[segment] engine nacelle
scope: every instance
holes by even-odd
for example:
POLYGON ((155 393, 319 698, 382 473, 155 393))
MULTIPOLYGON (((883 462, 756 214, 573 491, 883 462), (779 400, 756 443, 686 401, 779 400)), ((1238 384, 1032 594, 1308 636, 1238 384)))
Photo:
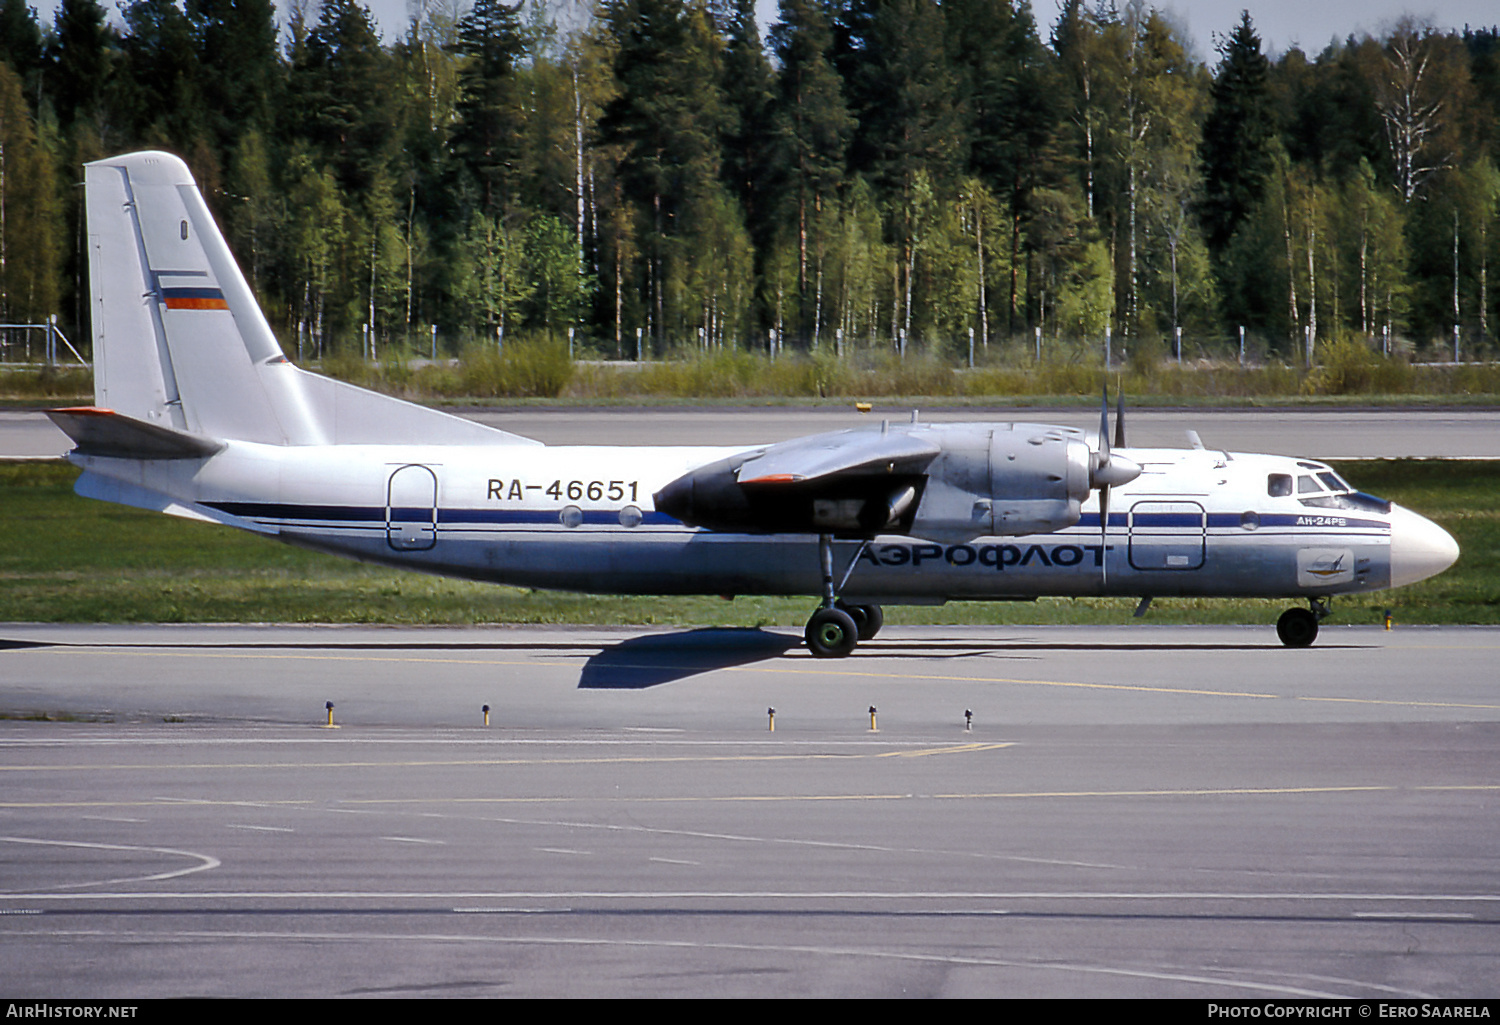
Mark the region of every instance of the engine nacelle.
POLYGON ((1080 519, 1082 502, 1089 496, 1094 454, 1080 430, 1055 426, 1019 423, 986 425, 932 425, 931 430, 941 432, 941 453, 928 468, 926 488, 910 528, 912 536, 957 542, 978 536, 1047 533, 1074 525, 1080 519))
POLYGON ((1048 424, 906 424, 812 436, 731 457, 690 471, 655 494, 656 508, 689 524, 713 529, 782 533, 824 533, 842 537, 867 537, 892 533, 955 542, 985 535, 1018 535, 1056 531, 1079 521, 1081 503, 1088 497, 1098 457, 1079 430, 1048 424))

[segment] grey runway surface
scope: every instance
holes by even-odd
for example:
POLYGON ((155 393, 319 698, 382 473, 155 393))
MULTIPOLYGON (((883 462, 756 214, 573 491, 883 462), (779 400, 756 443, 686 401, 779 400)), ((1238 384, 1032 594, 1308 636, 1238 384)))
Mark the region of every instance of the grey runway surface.
MULTIPOLYGON (((1181 410, 1127 409, 1128 442, 1136 446, 1187 447, 1187 430, 1196 430, 1207 447, 1238 451, 1338 459, 1377 458, 1500 458, 1500 410, 1444 409, 1440 410, 1270 409, 1181 410)), ((776 441, 890 419, 894 422, 910 420, 911 407, 879 406, 864 416, 849 408, 823 407, 549 410, 519 409, 463 411, 473 419, 552 444, 643 444, 734 444, 776 441)), ((937 408, 917 412, 926 421, 1019 421, 1049 423, 1098 430, 1098 406, 1073 408, 937 408)))
MULTIPOLYGON (((1131 445, 1185 447, 1187 430, 1197 430, 1206 446, 1231 450, 1337 459, 1404 457, 1500 458, 1500 410, 1470 409, 1406 410, 1304 409, 1166 410, 1126 409, 1131 445)), ((770 442, 887 419, 900 422, 910 418, 908 407, 879 407, 865 417, 846 407, 671 408, 542 409, 530 408, 457 410, 464 416, 552 444, 601 444, 726 445, 770 442)), ((68 451, 72 443, 39 412, 0 411, 0 457, 57 457, 68 451)), ((936 422, 983 420, 1044 422, 1097 429, 1098 409, 952 408, 919 411, 922 418, 936 422)))
POLYGON ((844 661, 810 659, 793 631, 690 630, 0 626, 0 866, 0 929, 7 996, 1163 996, 1207 999, 1495 997, 1500 925, 1500 690, 1494 672, 1500 629, 1339 628, 1327 623, 1314 649, 1281 649, 1271 628, 889 628, 844 661), (340 729, 319 728, 331 700, 340 729), (25 721, 39 711, 72 721, 25 721))

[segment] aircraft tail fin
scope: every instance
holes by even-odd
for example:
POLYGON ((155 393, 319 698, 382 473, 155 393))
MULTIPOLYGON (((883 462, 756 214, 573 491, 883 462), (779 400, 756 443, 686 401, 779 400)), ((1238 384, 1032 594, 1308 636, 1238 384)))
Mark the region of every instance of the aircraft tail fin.
POLYGON ((90 163, 85 170, 96 406, 143 425, 212 438, 286 445, 419 443, 489 445, 537 444, 529 439, 303 371, 287 360, 184 162, 165 152, 140 152, 90 163))

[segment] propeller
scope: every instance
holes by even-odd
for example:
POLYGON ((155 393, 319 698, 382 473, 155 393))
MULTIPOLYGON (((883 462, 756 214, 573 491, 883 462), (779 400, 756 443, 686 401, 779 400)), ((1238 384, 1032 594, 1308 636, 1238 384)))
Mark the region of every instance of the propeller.
MULTIPOLYGON (((1124 423, 1124 408, 1123 387, 1117 394, 1117 407, 1114 446, 1122 448, 1126 446, 1124 423)), ((1105 390, 1107 405, 1107 384, 1105 390)))
MULTIPOLYGON (((1110 488, 1133 481, 1141 472, 1141 467, 1130 459, 1113 454, 1110 443, 1108 417, 1108 396, 1106 383, 1103 390, 1098 449, 1096 453, 1091 484, 1099 490, 1101 541, 1101 586, 1107 586, 1107 535, 1109 512, 1110 488)), ((1125 447, 1123 391, 1118 396, 1114 446, 1125 447)))

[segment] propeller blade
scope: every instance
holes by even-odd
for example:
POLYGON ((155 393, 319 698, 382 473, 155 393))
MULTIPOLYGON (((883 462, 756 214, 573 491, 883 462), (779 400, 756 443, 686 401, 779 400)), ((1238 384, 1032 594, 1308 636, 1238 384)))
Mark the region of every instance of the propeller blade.
POLYGON ((1108 396, 1106 383, 1103 389, 1099 435, 1099 446, 1098 450, 1099 464, 1101 469, 1109 465, 1111 452, 1110 447, 1108 425, 1108 396))
POLYGON ((1124 423, 1124 408, 1123 387, 1117 394, 1117 408, 1114 446, 1121 448, 1126 447, 1124 423))
POLYGON ((1108 485, 1100 487, 1100 510, 1101 544, 1100 560, 1101 574, 1101 590, 1107 589, 1107 533, 1109 513, 1109 495, 1110 489, 1108 485))
MULTIPOLYGON (((1101 590, 1107 589, 1107 560, 1110 493, 1112 486, 1126 484, 1138 477, 1142 471, 1140 465, 1128 458, 1113 454, 1110 442, 1108 418, 1108 390, 1106 382, 1103 388, 1098 449, 1096 453, 1091 483, 1099 492, 1101 543, 1101 590)), ((1123 390, 1118 397, 1114 447, 1125 448, 1123 390)))

